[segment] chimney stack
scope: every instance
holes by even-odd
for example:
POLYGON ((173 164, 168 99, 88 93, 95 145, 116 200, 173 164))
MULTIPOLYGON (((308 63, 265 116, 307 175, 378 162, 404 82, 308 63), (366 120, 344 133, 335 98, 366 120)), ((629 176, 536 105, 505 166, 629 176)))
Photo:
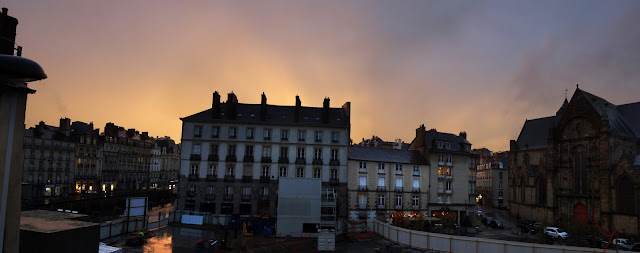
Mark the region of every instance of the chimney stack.
POLYGON ((298 122, 300 118, 301 102, 301 101, 298 95, 296 95, 296 100, 294 112, 294 118, 295 122, 298 122))
POLYGON ((70 135, 70 119, 68 118, 62 118, 60 119, 59 128, 59 132, 64 134, 68 136, 70 135))
POLYGON ((261 100, 260 115, 260 120, 265 121, 267 117, 267 99, 265 93, 263 92, 261 96, 261 100))
POLYGON ((217 119, 220 117, 220 96, 218 92, 216 90, 213 94, 212 107, 212 118, 217 119))
POLYGON ((330 101, 330 98, 326 97, 323 102, 323 110, 322 119, 324 124, 328 124, 329 122, 330 101))
POLYGON ((0 16, 0 54, 9 55, 14 55, 15 44, 16 32, 18 21, 17 19, 8 15, 8 9, 3 7, 0 16))
POLYGON ((233 92, 232 92, 228 94, 228 98, 226 103, 227 105, 227 118, 230 119, 235 120, 237 117, 237 108, 238 100, 236 96, 233 92))
POLYGON ((459 136, 465 139, 466 140, 467 139, 467 135, 466 131, 461 131, 459 134, 459 136))
POLYGON ((131 138, 131 137, 135 136, 135 132, 136 132, 134 128, 130 129, 128 129, 127 132, 127 136, 131 138))
POLYGON ((430 161, 429 156, 430 154, 428 146, 426 145, 425 138, 425 134, 426 130, 424 124, 421 124, 419 128, 416 129, 416 136, 414 141, 415 145, 414 149, 419 151, 419 153, 423 155, 424 159, 428 162, 430 161))

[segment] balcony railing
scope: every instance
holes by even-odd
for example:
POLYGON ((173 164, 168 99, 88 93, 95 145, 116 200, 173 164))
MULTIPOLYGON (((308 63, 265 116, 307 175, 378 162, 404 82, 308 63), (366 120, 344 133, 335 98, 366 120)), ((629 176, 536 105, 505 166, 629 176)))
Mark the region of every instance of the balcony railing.
POLYGON ((445 190, 446 195, 447 194, 451 194, 452 192, 452 190, 445 190))
POLYGON ((261 195, 260 197, 260 201, 268 201, 269 199, 269 195, 261 195))
POLYGON ((261 156, 261 163, 272 163, 272 159, 271 157, 267 157, 263 156, 262 158, 261 156))
POLYGON ((402 210, 402 205, 395 205, 394 208, 395 206, 395 210, 402 210))
POLYGON ((413 176, 420 176, 420 172, 418 171, 413 171, 413 176))
POLYGON ((450 175, 446 175, 445 178, 447 180, 452 180, 452 176, 450 175))
POLYGON ((395 173, 395 175, 403 175, 403 171, 401 170, 396 170, 395 173))
POLYGON ((190 181, 197 181, 199 178, 197 174, 189 174, 188 179, 190 181))
POLYGON ((252 162, 254 162, 254 157, 252 156, 244 156, 243 158, 243 162, 247 163, 252 162))
POLYGON ((378 204, 377 207, 377 209, 385 209, 385 205, 383 204, 378 204))
POLYGON ((367 205, 365 204, 358 204, 358 209, 367 209, 367 205))
POLYGON ((377 191, 386 191, 386 187, 384 186, 377 186, 377 191))
POLYGON ((208 157, 208 161, 219 161, 219 155, 217 154, 210 154, 208 157))
POLYGON ((233 182, 235 180, 235 176, 233 175, 225 175, 224 180, 226 182, 233 182))
POLYGON ((440 193, 444 193, 444 189, 440 188, 438 188, 437 192, 440 193))
POLYGON ((195 197, 196 196, 196 192, 192 191, 188 191, 187 193, 187 197, 195 197))
POLYGON ((337 179, 330 179, 329 182, 329 184, 333 185, 337 185, 339 184, 339 180, 337 179))
POLYGON ((330 166, 338 166, 340 165, 340 161, 336 159, 331 159, 329 163, 330 166))
POLYGON ((312 164, 315 165, 322 165, 323 163, 322 159, 313 159, 312 164))
POLYGON ((242 182, 252 182, 253 179, 252 176, 243 176, 242 178, 242 182))
POLYGON ((401 186, 396 186, 395 189, 396 192, 402 192, 403 191, 403 187, 401 186))
POLYGON ((233 199, 233 194, 224 194, 223 199, 223 200, 228 201, 234 200, 233 199))
POLYGON ((358 188, 359 191, 367 191, 367 186, 361 185, 359 185, 358 188))
POLYGON ((190 160, 195 161, 200 161, 201 159, 201 155, 199 154, 192 154, 191 153, 190 160))
POLYGON ((414 210, 419 210, 419 205, 413 205, 412 208, 414 210))
POLYGON ((217 175, 207 175, 206 180, 206 181, 213 182, 217 181, 217 175))
POLYGON ((279 157, 278 162, 280 164, 288 164, 289 162, 289 158, 287 157, 279 157))
POLYGON ((215 194, 206 194, 205 199, 206 200, 215 200, 215 194))
POLYGON ((237 159, 236 155, 232 154, 228 154, 225 159, 226 162, 236 162, 237 160, 237 159))
POLYGON ((296 164, 300 164, 302 165, 306 164, 306 162, 304 158, 297 158, 295 162, 296 164))
POLYGON ((420 187, 413 187, 412 190, 412 192, 419 193, 420 191, 420 187))
POLYGON ((261 176, 260 178, 260 182, 263 183, 268 183, 270 181, 270 177, 268 176, 261 176))
POLYGON ((367 169, 365 168, 359 168, 358 172, 361 173, 367 173, 367 169))
POLYGON ((241 201, 245 201, 246 202, 251 201, 251 195, 247 195, 243 194, 241 198, 241 201))
POLYGON ((378 172, 376 173, 381 174, 386 174, 386 173, 384 169, 378 169, 378 172))

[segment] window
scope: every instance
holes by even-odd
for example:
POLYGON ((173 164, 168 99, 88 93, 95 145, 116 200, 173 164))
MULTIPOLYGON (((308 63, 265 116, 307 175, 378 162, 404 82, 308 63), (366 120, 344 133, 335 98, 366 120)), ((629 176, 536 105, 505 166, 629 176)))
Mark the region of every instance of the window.
POLYGON ((322 149, 319 148, 315 148, 314 151, 314 160, 322 160, 322 149))
POLYGON ((233 187, 229 186, 228 186, 226 187, 225 188, 225 195, 229 196, 233 195, 233 187))
POLYGON ((288 147, 281 147, 280 150, 280 157, 287 158, 288 158, 288 147))
POLYGON ((449 195, 450 196, 446 196, 446 203, 449 204, 451 203, 451 196, 449 195))
POLYGON ((330 172, 330 179, 333 180, 337 180, 338 178, 338 170, 336 168, 332 168, 330 172))
POLYGON ((304 176, 304 169, 303 167, 299 167, 298 169, 297 167, 296 176, 296 177, 301 178, 305 177, 304 176))
POLYGON ((499 182, 499 189, 503 189, 503 183, 501 182, 499 182))
POLYGON ((402 196, 400 195, 395 195, 395 201, 396 199, 395 204, 397 206, 401 206, 402 204, 402 196))
POLYGON ((384 188, 385 186, 385 178, 383 177, 379 177, 378 180, 378 185, 376 186, 384 188))
POLYGON ((385 173, 385 168, 384 163, 378 163, 378 173, 383 174, 385 173))
POLYGON ((395 183, 395 189, 399 191, 402 191, 403 183, 403 179, 401 178, 396 178, 395 183))
POLYGON ((227 168, 226 175, 229 176, 234 176, 234 166, 228 166, 227 168))
POLYGON ((503 172, 499 172, 499 179, 503 179, 503 172))
POLYGON ((229 145, 228 148, 228 155, 230 155, 235 156, 236 154, 236 146, 234 145, 229 145))
POLYGON ((503 192, 501 191, 499 191, 498 196, 502 197, 503 196, 503 192))
POLYGON ((270 140, 271 138, 271 129, 264 129, 263 132, 263 136, 264 140, 270 140))
POLYGON ((616 185, 616 201, 617 211, 621 213, 630 214, 635 214, 635 192, 633 183, 627 175, 621 177, 618 181, 616 185))
POLYGON ((282 177, 287 177, 287 168, 285 167, 280 167, 280 172, 279 176, 282 177))
POLYGON ((339 141, 339 136, 340 136, 339 132, 332 132, 332 143, 338 143, 339 141))
POLYGON ((385 204, 385 195, 380 194, 377 199, 378 205, 383 207, 385 204))
POLYGON ((215 190, 214 186, 208 186, 207 189, 207 194, 212 195, 210 194, 215 194, 215 190))
POLYGON ((196 185, 189 185, 189 192, 194 193, 195 193, 197 188, 196 189, 196 185))
POLYGON ((451 172, 451 168, 449 167, 447 167, 446 170, 446 175, 447 177, 451 177, 452 176, 451 172))
POLYGON ((412 203, 414 207, 419 207, 419 197, 417 196, 413 196, 412 199, 412 203))
POLYGON ((262 177, 264 177, 269 178, 270 174, 270 167, 268 166, 263 166, 262 171, 262 177))
POLYGON ((417 165, 413 165, 413 175, 420 175, 420 173, 419 166, 417 165))
POLYGON ((192 153, 193 154, 197 154, 197 155, 201 154, 201 145, 199 144, 193 144, 192 153))
POLYGON ((396 164, 396 170, 395 168, 396 174, 396 175, 400 175, 404 174, 402 172, 402 164, 396 164))
POLYGON ((338 149, 331 149, 331 160, 334 161, 338 161, 338 149))
POLYGON ((201 137, 202 127, 203 126, 194 126, 193 132, 193 136, 196 137, 201 137))
POLYGON ((209 168, 208 175, 215 175, 217 174, 216 169, 216 168, 215 164, 209 164, 209 168))
POLYGON ((297 148, 297 159, 305 159, 305 149, 303 148, 297 148))
POLYGON ((453 189, 451 188, 452 184, 451 181, 446 181, 445 184, 445 189, 446 191, 450 191, 453 189))
POLYGON ((246 145, 245 156, 246 157, 253 157, 253 146, 249 145, 247 147, 246 145))
POLYGON ((322 140, 322 132, 320 131, 315 131, 315 141, 317 142, 321 142, 322 140))
POLYGON ((360 167, 358 168, 365 168, 366 170, 366 162, 362 161, 359 162, 360 167))
POLYGON ((262 157, 269 158, 271 157, 271 146, 263 146, 262 157))
POLYGON ((288 140, 289 131, 288 129, 285 129, 281 130, 281 140, 288 140))
POLYGON ((359 189, 366 189, 366 185, 367 185, 366 183, 367 179, 366 181, 366 176, 360 176, 359 179, 359 189))
POLYGON ((306 131, 304 130, 298 130, 298 140, 301 141, 305 141, 306 133, 306 131))
POLYGON ((358 200, 359 198, 358 203, 358 207, 361 209, 365 209, 367 204, 367 200, 366 195, 362 194, 360 194, 358 200))
POLYGON ((443 147, 443 142, 436 142, 437 146, 438 149, 442 149, 443 147))
POLYGON ((212 126, 211 135, 212 133, 212 138, 219 138, 219 135, 220 127, 216 126, 212 126))
POLYGON ((539 180, 537 185, 538 189, 537 188, 538 194, 538 204, 545 205, 547 202, 547 185, 546 178, 542 177, 539 180))
POLYGON ((243 189, 243 196, 250 196, 251 194, 251 189, 252 188, 246 187, 244 188, 243 189))
POLYGON ((269 194, 269 188, 265 187, 264 186, 261 190, 261 196, 268 196, 269 194))
POLYGON ((321 178, 321 168, 314 168, 314 176, 312 177, 317 178, 321 178))
POLYGON ((587 171, 586 164, 587 166, 586 151, 582 146, 578 146, 574 151, 573 157, 574 159, 574 190, 576 194, 584 194, 588 193, 587 176, 587 171))
POLYGON ((249 139, 253 139, 254 137, 255 128, 247 128, 246 133, 246 138, 249 139))
POLYGON ((412 186, 414 191, 420 191, 420 183, 419 179, 413 179, 413 183, 412 186))
POLYGON ((237 136, 237 128, 235 127, 230 127, 229 130, 229 138, 235 139, 237 136))
POLYGON ((190 174, 194 176, 198 176, 198 173, 199 167, 197 163, 193 163, 192 165, 191 163, 191 169, 190 174))

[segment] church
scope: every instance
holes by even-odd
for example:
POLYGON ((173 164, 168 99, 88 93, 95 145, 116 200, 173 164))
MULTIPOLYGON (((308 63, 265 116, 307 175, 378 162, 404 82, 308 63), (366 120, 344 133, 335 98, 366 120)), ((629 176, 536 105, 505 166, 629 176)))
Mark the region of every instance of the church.
POLYGON ((530 219, 549 224, 566 223, 580 224, 589 227, 597 223, 607 234, 615 229, 621 234, 638 234, 640 223, 640 129, 640 102, 621 105, 616 105, 577 87, 570 101, 566 99, 558 111, 552 116, 525 121, 517 140, 510 140, 509 167, 509 202, 510 214, 521 219, 530 219))

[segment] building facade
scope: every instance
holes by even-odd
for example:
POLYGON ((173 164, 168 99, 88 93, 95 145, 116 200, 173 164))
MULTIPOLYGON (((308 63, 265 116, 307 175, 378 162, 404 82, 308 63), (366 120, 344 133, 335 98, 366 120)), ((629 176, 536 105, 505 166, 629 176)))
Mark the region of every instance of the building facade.
POLYGON ((177 183, 179 173, 180 159, 180 150, 178 145, 169 137, 155 138, 155 146, 152 152, 153 154, 150 167, 150 188, 155 189, 174 189, 177 183))
POLYGON ((24 160, 22 178, 23 182, 31 184, 31 194, 33 202, 40 202, 49 197, 65 196, 74 193, 75 186, 74 183, 76 144, 70 136, 70 121, 67 117, 60 120, 59 127, 50 126, 41 121, 38 125, 25 130, 24 141, 24 160))
POLYGON ((386 221, 393 212, 416 213, 429 215, 428 209, 429 193, 429 165, 419 152, 412 150, 406 150, 358 146, 350 146, 348 168, 349 220, 375 219, 386 221))
POLYGON ((71 124, 71 138, 76 144, 76 164, 74 176, 75 186, 75 193, 95 193, 105 191, 106 185, 101 185, 102 157, 102 146, 99 140, 99 129, 94 129, 93 123, 88 124, 80 121, 76 121, 71 124))
POLYGON ((524 121, 524 125, 517 140, 511 140, 509 158, 509 171, 510 189, 509 198, 510 212, 518 217, 553 223, 572 223, 587 226, 595 225, 595 220, 603 230, 609 232, 615 230, 624 234, 638 234, 640 211, 639 205, 640 161, 640 103, 616 105, 576 87, 570 102, 566 100, 554 116, 524 121))
POLYGON ((471 143, 467 141, 467 136, 466 132, 462 132, 458 135, 447 133, 443 133, 433 129, 426 131, 423 124, 416 131, 416 136, 410 145, 409 150, 414 150, 419 152, 431 166, 429 173, 428 204, 430 215, 435 216, 447 215, 452 216, 459 222, 470 213, 474 211, 476 206, 476 184, 475 177, 476 173, 475 154, 471 149, 471 143))
POLYGON ((180 173, 178 196, 178 209, 205 211, 217 214, 236 214, 267 217, 276 217, 276 203, 279 178, 321 178, 323 190, 330 190, 337 193, 338 199, 336 205, 339 216, 346 217, 347 150, 350 130, 350 103, 346 103, 342 108, 330 108, 328 98, 324 100, 323 108, 303 107, 298 96, 295 106, 282 106, 268 105, 264 93, 260 104, 240 104, 235 94, 229 93, 226 103, 221 103, 219 94, 215 91, 211 108, 196 114, 183 118, 180 173))
POLYGON ((477 199, 478 203, 498 208, 504 208, 508 206, 508 199, 507 195, 508 191, 508 152, 503 152, 495 153, 485 148, 482 149, 474 150, 478 156, 477 157, 477 165, 476 188, 478 195, 477 199))
POLYGON ((103 134, 99 137, 103 148, 103 166, 102 171, 103 187, 106 192, 117 191, 128 191, 149 189, 150 164, 151 164, 152 151, 155 146, 153 139, 149 137, 147 132, 140 133, 134 129, 127 130, 112 123, 106 123, 103 134))

